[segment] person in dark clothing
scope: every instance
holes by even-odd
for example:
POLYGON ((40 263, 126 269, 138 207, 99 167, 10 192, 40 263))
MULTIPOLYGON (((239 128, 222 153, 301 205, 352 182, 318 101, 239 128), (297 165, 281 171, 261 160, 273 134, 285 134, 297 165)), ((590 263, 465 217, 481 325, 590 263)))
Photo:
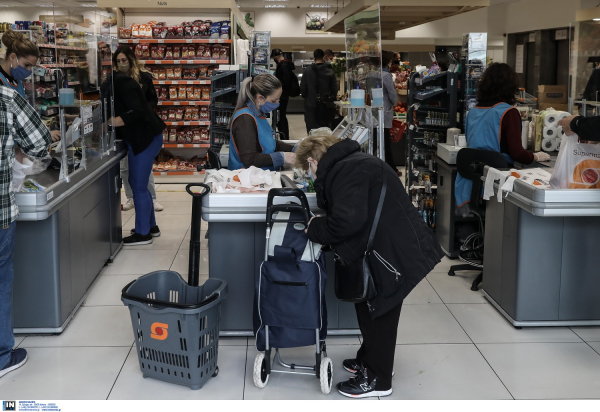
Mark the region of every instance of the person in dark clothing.
POLYGON ((126 46, 120 46, 113 55, 113 64, 112 85, 109 80, 103 84, 103 95, 107 94, 106 88, 112 87, 114 91, 114 118, 109 119, 109 125, 116 128, 117 138, 124 140, 128 147, 129 175, 129 181, 133 194, 135 209, 135 233, 123 239, 124 245, 140 245, 152 243, 152 238, 161 234, 156 222, 152 197, 148 188, 149 176, 152 170, 154 160, 162 147, 163 141, 162 133, 166 125, 151 108, 143 89, 142 74, 145 70, 130 48, 126 46))
POLYGON ((280 138, 284 140, 288 140, 290 136, 289 129, 289 125, 287 117, 287 111, 290 95, 295 93, 292 91, 299 89, 298 80, 294 73, 295 67, 294 63, 290 60, 285 58, 281 49, 273 49, 271 56, 277 64, 275 75, 280 81, 282 85, 282 94, 280 98, 280 104, 278 109, 279 113, 279 120, 277 124, 278 130, 284 135, 280 138))
POLYGON ((355 305, 363 341, 355 359, 343 360, 343 366, 347 371, 356 373, 355 377, 338 384, 338 391, 343 395, 356 398, 391 395, 392 391, 392 380, 398 323, 403 301, 411 291, 441 260, 443 253, 432 232, 418 214, 394 170, 384 162, 374 156, 361 152, 359 143, 348 139, 340 140, 332 136, 317 136, 308 137, 300 143, 296 151, 296 167, 309 171, 316 179, 314 184, 319 208, 327 212, 326 216, 311 218, 307 231, 309 239, 314 242, 330 246, 340 258, 349 263, 357 262, 365 254, 369 232, 373 223, 382 188, 384 174, 387 182, 387 190, 374 240, 371 267, 377 295, 372 300, 355 305))
POLYGON ((236 107, 231 126, 229 158, 228 165, 228 170, 236 170, 253 166, 267 170, 279 170, 285 163, 293 164, 295 160, 295 155, 292 151, 294 146, 275 139, 271 126, 264 115, 278 108, 282 89, 281 82, 274 76, 270 74, 262 74, 253 78, 246 78, 241 84, 236 107))
MULTIPOLYGON (((550 160, 550 156, 544 152, 531 153, 523 148, 521 138, 521 118, 519 112, 514 106, 519 88, 519 78, 515 71, 508 65, 504 63, 492 63, 485 71, 478 85, 477 97, 478 103, 467 115, 465 122, 465 131, 467 143, 467 147, 502 152, 509 164, 516 162, 528 165, 536 161, 540 162, 550 160)), ((458 173, 455 184, 455 190, 456 202, 459 207, 469 202, 472 185, 472 181, 464 178, 458 173)))
POLYGON ((338 83, 332 68, 324 63, 324 51, 317 48, 314 52, 314 63, 305 69, 303 73, 300 87, 302 95, 305 100, 305 121, 308 134, 313 129, 324 127, 332 128, 333 120, 335 116, 335 107, 334 103, 336 99, 338 90, 338 83))
POLYGON ((565 118, 559 121, 559 126, 562 126, 563 131, 568 135, 577 134, 582 140, 591 141, 600 141, 600 116, 588 117, 574 115, 565 118))
POLYGON ((328 49, 324 50, 324 62, 327 64, 331 64, 333 61, 335 57, 335 56, 332 50, 331 49, 328 49))

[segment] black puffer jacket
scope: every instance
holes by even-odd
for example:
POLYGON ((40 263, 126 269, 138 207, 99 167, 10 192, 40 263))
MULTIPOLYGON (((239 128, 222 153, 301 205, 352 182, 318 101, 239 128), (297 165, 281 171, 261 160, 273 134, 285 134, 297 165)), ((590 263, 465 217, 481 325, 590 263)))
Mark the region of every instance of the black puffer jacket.
POLYGON ((372 319, 381 316, 402 302, 410 292, 441 260, 443 253, 432 232, 421 219, 396 174, 388 165, 371 155, 361 153, 357 141, 344 140, 330 147, 319 163, 315 185, 319 207, 327 212, 327 216, 313 219, 307 232, 311 241, 331 246, 346 262, 354 262, 363 256, 381 192, 383 172, 387 174, 387 191, 382 212, 374 241, 374 250, 401 274, 397 279, 394 273, 387 270, 382 262, 375 258, 371 259, 373 274, 377 292, 376 298, 369 302, 372 319))
POLYGON ((330 97, 335 100, 338 92, 338 83, 333 70, 330 65, 322 63, 314 63, 304 69, 300 86, 302 96, 305 100, 305 108, 312 109, 317 108, 317 95, 330 97))

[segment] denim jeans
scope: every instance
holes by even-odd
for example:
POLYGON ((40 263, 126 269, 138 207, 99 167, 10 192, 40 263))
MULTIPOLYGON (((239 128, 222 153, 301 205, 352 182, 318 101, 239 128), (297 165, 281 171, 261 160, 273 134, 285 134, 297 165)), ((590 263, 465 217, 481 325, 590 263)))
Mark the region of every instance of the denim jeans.
MULTIPOLYGON (((133 198, 132 190, 129 184, 129 164, 128 157, 125 157, 120 164, 120 172, 123 183, 126 196, 128 200, 133 198)), ((149 190, 153 200, 156 200, 155 184, 154 179, 152 171, 149 176, 148 190, 149 190)))
POLYGON ((154 160, 163 146, 163 138, 162 133, 153 138, 152 143, 144 151, 134 155, 131 147, 128 143, 129 155, 129 183, 132 188, 135 211, 135 227, 136 233, 146 235, 150 232, 150 228, 156 225, 152 196, 148 188, 149 178, 151 173, 154 160))
POLYGON ((11 352, 14 345, 14 339, 12 317, 12 285, 14 276, 13 261, 13 255, 15 239, 15 234, 16 222, 12 222, 7 228, 0 229, 0 369, 7 365, 10 360, 11 352))

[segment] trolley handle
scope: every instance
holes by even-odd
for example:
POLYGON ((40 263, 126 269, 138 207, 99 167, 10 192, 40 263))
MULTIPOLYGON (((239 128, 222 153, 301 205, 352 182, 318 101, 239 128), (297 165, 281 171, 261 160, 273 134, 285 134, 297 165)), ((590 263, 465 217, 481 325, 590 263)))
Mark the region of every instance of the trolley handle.
POLYGON ((196 197, 202 197, 209 193, 211 189, 210 188, 209 186, 203 183, 191 183, 186 186, 186 190, 191 196, 196 197), (192 192, 191 189, 193 187, 201 187, 205 190, 201 192, 200 193, 192 192))
POLYGON ((135 296, 128 293, 127 292, 131 285, 137 281, 136 279, 125 286, 122 291, 122 297, 130 300, 145 304, 155 305, 159 305, 173 308, 182 309, 197 309, 207 305, 213 302, 219 298, 221 294, 222 287, 217 290, 213 292, 199 303, 191 304, 181 304, 176 302, 172 302, 135 296))
POLYGON ((275 212, 284 211, 288 212, 297 211, 303 213, 306 224, 310 219, 310 211, 307 199, 305 193, 301 190, 297 188, 274 188, 269 191, 267 202, 267 224, 270 226, 272 222, 272 217, 275 212), (294 197, 300 200, 301 205, 293 203, 273 205, 273 199, 276 197, 294 197))

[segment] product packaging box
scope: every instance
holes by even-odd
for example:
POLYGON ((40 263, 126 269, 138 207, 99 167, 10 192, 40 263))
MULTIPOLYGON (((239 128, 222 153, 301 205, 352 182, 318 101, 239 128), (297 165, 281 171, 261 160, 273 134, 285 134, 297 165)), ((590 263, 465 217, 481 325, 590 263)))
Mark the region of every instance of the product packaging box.
POLYGON ((565 104, 568 102, 567 89, 567 85, 538 85, 538 101, 540 105, 545 104, 565 104))

